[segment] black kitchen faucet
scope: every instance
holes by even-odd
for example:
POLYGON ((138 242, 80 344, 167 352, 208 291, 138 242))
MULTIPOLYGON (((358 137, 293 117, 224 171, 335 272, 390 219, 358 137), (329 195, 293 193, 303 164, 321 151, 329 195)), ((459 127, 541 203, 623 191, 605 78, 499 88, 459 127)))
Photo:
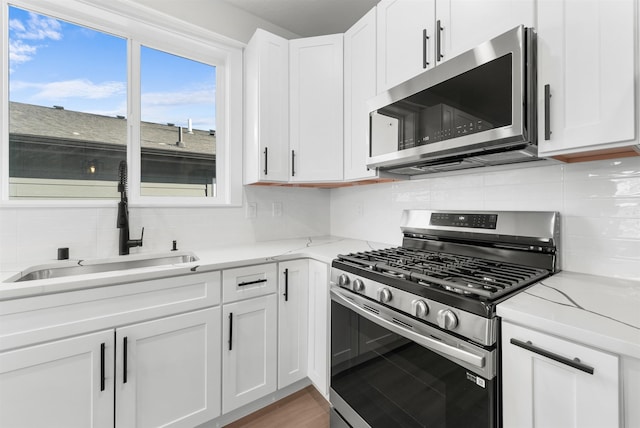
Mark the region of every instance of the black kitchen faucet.
POLYGON ((118 192, 120 192, 121 198, 118 205, 117 228, 120 229, 119 236, 119 255, 126 255, 130 253, 130 248, 134 247, 143 246, 144 227, 142 228, 141 239, 130 239, 129 226, 128 200, 126 191, 127 181, 127 165, 126 161, 121 161, 119 165, 119 177, 118 192))

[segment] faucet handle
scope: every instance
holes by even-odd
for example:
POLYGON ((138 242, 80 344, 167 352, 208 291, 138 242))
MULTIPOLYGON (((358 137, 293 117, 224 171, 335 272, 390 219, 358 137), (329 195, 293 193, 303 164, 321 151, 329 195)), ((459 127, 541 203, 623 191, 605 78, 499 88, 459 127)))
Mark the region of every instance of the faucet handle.
POLYGON ((143 228, 142 226, 141 237, 139 241, 139 246, 142 247, 143 245, 144 230, 144 226, 143 228))

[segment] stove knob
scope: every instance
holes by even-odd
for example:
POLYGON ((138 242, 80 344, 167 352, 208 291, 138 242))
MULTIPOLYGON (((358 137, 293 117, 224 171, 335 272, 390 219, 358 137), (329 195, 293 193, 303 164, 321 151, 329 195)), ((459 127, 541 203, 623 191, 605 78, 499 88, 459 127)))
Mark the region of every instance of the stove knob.
POLYGON ((360 292, 364 291, 365 286, 363 281, 360 279, 354 279, 352 287, 353 291, 360 292))
POLYGON ((342 287, 346 287, 350 282, 349 276, 345 274, 341 274, 338 279, 338 285, 342 287))
POLYGON ((423 318, 427 316, 429 312, 429 307, 426 302, 423 301, 423 300, 419 300, 415 302, 415 313, 416 317, 421 318, 423 318))
POLYGON ((383 303, 387 303, 392 300, 392 295, 391 291, 387 288, 382 288, 381 290, 380 288, 378 295, 379 301, 383 303))
POLYGON ((439 310, 437 317, 437 324, 442 328, 446 330, 452 330, 456 328, 458 324, 458 320, 456 316, 452 311, 447 309, 448 310, 439 310))

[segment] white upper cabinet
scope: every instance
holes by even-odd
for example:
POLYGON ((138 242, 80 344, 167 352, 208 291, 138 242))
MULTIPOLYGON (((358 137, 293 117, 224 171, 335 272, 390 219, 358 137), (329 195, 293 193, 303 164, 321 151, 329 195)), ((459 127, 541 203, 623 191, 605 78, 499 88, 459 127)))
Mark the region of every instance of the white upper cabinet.
POLYGON ((440 62, 450 59, 519 25, 535 27, 535 0, 436 0, 436 6, 437 19, 441 21, 441 55, 440 62))
POLYGON ((633 153, 628 147, 634 145, 636 112, 634 98, 636 93, 635 68, 638 60, 634 40, 634 23, 636 16, 633 0, 538 0, 538 131, 539 155, 552 156, 562 160, 572 160, 612 157, 633 153))
POLYGON ((534 26, 535 18, 535 0, 382 0, 377 7, 377 38, 378 64, 377 91, 382 92, 418 74, 519 25, 534 26))
POLYGON ((291 40, 290 45, 290 154, 290 182, 303 182, 341 181, 343 177, 343 34, 330 35, 291 40))
POLYGON ((260 29, 258 29, 246 47, 244 55, 245 67, 245 157, 244 180, 245 184, 260 182, 287 182, 289 177, 289 44, 288 40, 260 29))
POLYGON ((434 65, 435 54, 434 50, 435 30, 435 0, 381 0, 377 7, 377 92, 382 92, 418 74, 434 65))
POLYGON ((353 180, 375 178, 377 174, 375 169, 370 170, 366 167, 366 163, 369 151, 368 147, 369 135, 369 113, 366 100, 376 95, 376 8, 373 8, 344 34, 344 176, 345 180, 353 180))

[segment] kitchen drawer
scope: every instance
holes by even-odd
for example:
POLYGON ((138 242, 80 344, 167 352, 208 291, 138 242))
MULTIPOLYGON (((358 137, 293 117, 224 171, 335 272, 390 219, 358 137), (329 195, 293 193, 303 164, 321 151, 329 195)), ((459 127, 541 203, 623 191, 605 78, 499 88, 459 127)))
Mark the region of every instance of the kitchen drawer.
POLYGON ((225 270, 223 272, 223 303, 227 303, 254 297, 275 293, 277 289, 277 265, 272 263, 225 270))

